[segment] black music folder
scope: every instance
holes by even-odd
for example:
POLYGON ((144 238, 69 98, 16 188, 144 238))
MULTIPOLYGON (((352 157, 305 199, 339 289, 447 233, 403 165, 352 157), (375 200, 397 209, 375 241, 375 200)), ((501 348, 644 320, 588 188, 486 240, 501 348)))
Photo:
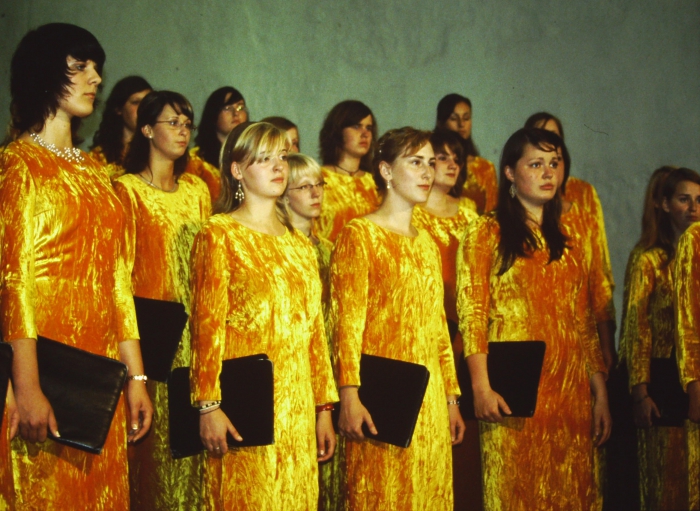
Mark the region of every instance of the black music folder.
MULTIPOLYGON (((503 397, 513 413, 507 417, 532 417, 535 412, 541 372, 546 346, 545 341, 501 341, 488 343, 487 367, 491 388, 503 397)), ((458 376, 462 395, 460 401, 460 411, 464 419, 475 419, 473 393, 470 373, 465 358, 461 357, 459 364, 458 376)))
POLYGON ((52 406, 61 438, 56 438, 49 434, 54 441, 98 455, 103 448, 127 375, 127 367, 121 361, 98 355, 39 336, 36 347, 40 384, 42 391, 52 406))
POLYGON ((685 421, 688 417, 689 405, 689 397, 681 386, 674 346, 670 358, 651 358, 650 365, 650 380, 647 390, 649 395, 655 403, 662 417, 656 418, 652 413, 652 422, 654 426, 677 427, 683 427, 685 421))
MULTIPOLYGON (((264 353, 223 361, 220 377, 221 397, 221 408, 244 440, 239 443, 229 433, 227 437, 228 446, 233 447, 261 446, 274 444, 274 401, 273 364, 264 353)), ((168 382, 169 402, 170 447, 173 458, 178 459, 197 454, 205 449, 200 439, 199 430, 200 412, 191 405, 189 371, 188 367, 174 369, 168 382)))
POLYGON ((170 374, 172 366, 183 332, 188 320, 184 305, 178 302, 171 302, 134 296, 134 301, 140 338, 140 343, 145 373, 149 379, 161 382, 166 382, 170 374))
POLYGON ((1 429, 4 413, 4 411, 8 385, 11 375, 13 350, 12 345, 4 342, 0 340, 0 427, 1 429))
MULTIPOLYGON (((361 384, 358 390, 359 399, 370 414, 377 430, 377 435, 371 434, 365 423, 362 431, 366 438, 405 448, 409 447, 430 377, 428 369, 423 365, 362 353, 360 363, 360 378, 361 384)), ((337 424, 340 408, 338 405, 333 414, 334 426, 338 431, 337 424)))

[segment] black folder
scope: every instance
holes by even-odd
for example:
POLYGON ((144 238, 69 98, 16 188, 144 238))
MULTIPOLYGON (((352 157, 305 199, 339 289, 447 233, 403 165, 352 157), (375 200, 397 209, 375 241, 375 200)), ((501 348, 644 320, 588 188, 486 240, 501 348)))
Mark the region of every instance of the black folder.
POLYGON ((682 388, 676 359, 674 346, 670 358, 651 358, 650 365, 650 380, 647 391, 659 410, 661 417, 657 419, 652 413, 652 422, 654 426, 677 427, 683 427, 685 421, 688 417, 689 405, 689 398, 682 388))
POLYGON ((90 453, 99 454, 103 448, 127 375, 127 367, 120 361, 98 355, 39 336, 36 347, 40 384, 42 391, 52 406, 61 438, 50 436, 55 441, 90 453))
MULTIPOLYGON (((233 447, 261 446, 274 444, 274 401, 273 364, 264 353, 223 361, 220 377, 221 399, 221 408, 244 440, 239 442, 228 433, 227 437, 228 446, 233 447)), ((188 367, 174 369, 168 382, 169 406, 170 446, 173 458, 177 459, 197 454, 205 449, 200 439, 199 430, 200 412, 191 405, 189 371, 188 367)))
POLYGON ((170 374, 172 366, 183 332, 188 320, 184 305, 180 303, 144 298, 135 296, 134 301, 140 338, 141 349, 145 373, 149 379, 161 382, 166 382, 170 374))
MULTIPOLYGON (((532 417, 535 412, 540 378, 546 345, 544 341, 502 341, 488 343, 487 369, 491 388, 503 397, 511 410, 512 414, 507 417, 532 417)), ((460 400, 460 411, 464 419, 475 419, 473 393, 470 373, 465 358, 461 357, 459 364, 458 375, 459 383, 463 393, 460 400)))
MULTIPOLYGON (((361 385, 358 391, 359 399, 370 414, 377 430, 377 435, 372 435, 364 423, 363 434, 367 438, 405 448, 409 447, 430 377, 428 369, 422 365, 362 353, 360 363, 360 377, 361 385)), ((336 406, 333 416, 336 432, 340 406, 336 406)))
POLYGON ((5 404, 9 380, 11 375, 13 350, 11 345, 0 340, 0 432, 1 429, 4 413, 5 404))

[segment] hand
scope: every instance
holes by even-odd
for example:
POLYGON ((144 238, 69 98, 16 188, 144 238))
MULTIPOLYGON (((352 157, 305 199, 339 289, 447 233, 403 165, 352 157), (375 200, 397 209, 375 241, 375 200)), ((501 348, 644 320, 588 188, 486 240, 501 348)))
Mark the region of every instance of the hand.
POLYGON ((60 437, 58 430, 57 423, 50 403, 38 386, 25 389, 18 386, 14 395, 16 399, 16 410, 12 413, 19 416, 19 431, 21 437, 30 442, 44 442, 47 437, 47 427, 55 437, 60 437))
POLYGON ((459 406, 455 404, 456 405, 448 405, 449 418, 450 424, 450 429, 452 445, 457 445, 462 442, 465 430, 465 424, 460 414, 459 406))
POLYGON ((227 432, 231 434, 237 441, 242 441, 243 439, 234 427, 224 412, 220 408, 213 411, 200 415, 200 437, 203 444, 208 451, 212 454, 219 455, 225 455, 228 451, 227 432))
POLYGON ((475 415, 477 419, 489 422, 497 422, 499 423, 503 421, 503 417, 500 412, 502 411, 506 416, 512 413, 502 396, 494 391, 489 387, 482 387, 480 388, 474 388, 474 403, 475 415))
POLYGON ((336 438, 332 423, 331 412, 330 410, 325 410, 317 414, 316 427, 317 449, 317 461, 320 462, 326 461, 332 457, 335 451, 336 445, 336 438))
POLYGON ((700 423, 700 381, 696 380, 688 384, 687 388, 687 392, 689 396, 689 412, 688 417, 692 422, 696 423, 700 423))
POLYGON ((640 428, 650 428, 653 424, 652 419, 652 415, 660 419, 660 413, 655 403, 648 394, 647 389, 647 384, 643 383, 634 386, 632 390, 632 394, 635 425, 640 428))
POLYGON ((341 409, 339 419, 339 429, 341 434, 352 440, 363 441, 365 437, 362 431, 362 424, 366 423, 370 431, 374 435, 378 434, 376 428, 368 411, 362 404, 359 398, 357 387, 343 387, 341 390, 341 409))
POLYGON ((8 383, 7 398, 7 415, 9 423, 9 438, 13 439, 16 435, 19 429, 19 422, 20 418, 19 413, 16 403, 11 379, 8 383))
POLYGON ((128 442, 133 443, 144 437, 148 431, 151 425, 153 414, 153 408, 149 397, 147 391, 145 382, 137 380, 129 380, 127 384, 126 395, 128 409, 129 413, 128 422, 128 442))
POLYGON ((607 391, 603 373, 597 372, 591 378, 591 386, 594 398, 593 415, 593 423, 592 428, 595 447, 600 447, 608 440, 611 432, 612 422, 608 404, 607 391))

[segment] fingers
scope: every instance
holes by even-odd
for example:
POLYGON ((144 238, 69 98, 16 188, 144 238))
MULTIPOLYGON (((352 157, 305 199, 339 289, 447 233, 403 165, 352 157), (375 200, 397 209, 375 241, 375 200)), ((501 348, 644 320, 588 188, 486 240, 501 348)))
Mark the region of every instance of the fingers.
POLYGON ((11 440, 16 436, 19 430, 20 417, 19 412, 16 408, 9 416, 9 432, 11 440))
MULTIPOLYGON (((656 418, 661 418, 661 415, 659 410, 655 403, 652 400, 651 405, 651 411, 656 418)), ((650 426, 651 424, 651 419, 650 421, 650 426)))
MULTIPOLYGON (((227 425, 227 430, 230 435, 236 440, 240 442, 244 440, 243 439, 231 422, 227 419, 228 424, 227 425)), ((226 449, 227 451, 227 447, 226 445, 226 449)))
POLYGON ((60 438, 60 434, 59 433, 56 419, 52 408, 49 408, 48 423, 48 429, 54 437, 59 438, 60 438))
POLYGON ((335 449, 336 440, 335 439, 335 435, 326 436, 317 438, 317 461, 321 462, 325 461, 329 459, 333 456, 335 449))
POLYGON ((512 414, 511 410, 503 398, 499 395, 497 395, 497 399, 500 410, 504 412, 505 415, 510 415, 512 414))
POLYGON ((364 419, 364 421, 367 425, 369 430, 373 435, 377 435, 378 434, 377 430, 369 413, 365 409, 366 413, 364 419))

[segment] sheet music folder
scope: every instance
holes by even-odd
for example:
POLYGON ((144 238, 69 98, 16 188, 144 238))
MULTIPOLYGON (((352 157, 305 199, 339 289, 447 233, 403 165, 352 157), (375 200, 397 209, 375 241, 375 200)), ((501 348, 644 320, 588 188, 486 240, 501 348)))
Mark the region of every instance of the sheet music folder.
POLYGON ((53 437, 49 431, 49 436, 56 442, 95 454, 99 454, 103 448, 127 375, 127 367, 120 361, 88 352, 68 345, 39 336, 36 346, 39 375, 41 389, 51 405, 57 422, 60 438, 53 437))
POLYGON ((679 374, 674 347, 669 358, 651 358, 650 365, 650 381, 648 385, 648 393, 656 405, 662 417, 656 418, 652 413, 652 422, 654 426, 677 427, 683 427, 689 411, 689 398, 682 387, 679 374))
MULTIPOLYGON (((220 377, 220 383, 222 398, 221 408, 244 440, 238 443, 229 433, 227 437, 228 446, 233 447, 261 446, 274 444, 274 403, 273 364, 264 353, 223 361, 220 377)), ((169 402, 170 447, 173 458, 178 459, 197 454, 205 449, 199 437, 199 411, 191 405, 189 371, 188 367, 174 369, 168 382, 169 402)))
POLYGON ((11 344, 0 341, 0 429, 3 421, 5 404, 9 380, 11 376, 13 349, 11 344))
MULTIPOLYGON (((546 345, 544 341, 501 341, 488 343, 487 367, 491 388, 503 397, 511 410, 512 414, 507 417, 531 417, 535 414, 539 384, 546 345)), ((464 419, 475 419, 474 406, 471 378, 465 358, 461 357, 459 364, 458 376, 462 395, 460 399, 460 411, 464 419)))
POLYGON ((166 382, 171 372, 172 365, 184 331, 188 318, 184 305, 180 303, 146 298, 134 296, 134 301, 140 338, 140 343, 145 373, 149 379, 161 382, 166 382))
MULTIPOLYGON (((378 435, 372 435, 363 423, 363 434, 367 438, 405 448, 409 447, 430 377, 428 369, 422 365, 362 353, 360 363, 360 386, 358 392, 360 400, 370 414, 377 430, 378 435)), ((339 415, 339 405, 333 412, 334 426, 337 432, 337 423, 339 415)))

